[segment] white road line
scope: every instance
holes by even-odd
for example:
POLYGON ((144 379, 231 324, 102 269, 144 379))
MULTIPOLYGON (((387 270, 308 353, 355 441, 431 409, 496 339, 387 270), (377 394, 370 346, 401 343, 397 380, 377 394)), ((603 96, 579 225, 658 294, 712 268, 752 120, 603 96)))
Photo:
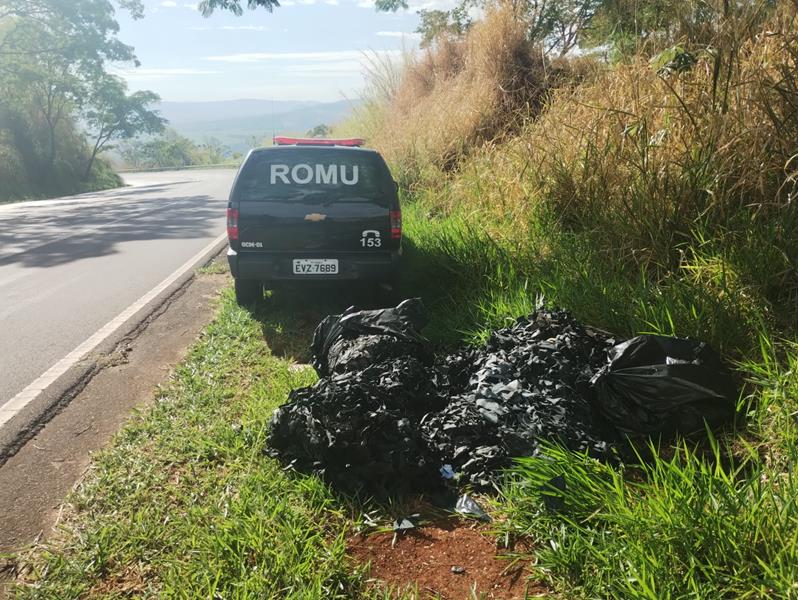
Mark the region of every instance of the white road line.
POLYGON ((140 310, 191 269, 204 257, 209 254, 226 239, 226 232, 215 239, 154 288, 141 297, 54 365, 15 396, 0 407, 0 428, 9 421, 61 376, 116 331, 140 310))

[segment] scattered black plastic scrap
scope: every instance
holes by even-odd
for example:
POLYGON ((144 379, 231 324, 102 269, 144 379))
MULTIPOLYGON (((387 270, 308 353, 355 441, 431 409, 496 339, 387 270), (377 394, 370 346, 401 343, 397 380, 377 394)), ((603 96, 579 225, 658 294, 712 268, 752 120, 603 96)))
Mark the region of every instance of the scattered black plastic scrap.
POLYGON ((582 325, 564 311, 539 310, 506 329, 495 331, 483 349, 466 348, 435 359, 420 331, 427 320, 422 302, 413 298, 392 309, 347 312, 324 319, 315 332, 313 344, 314 365, 321 378, 314 386, 295 390, 271 418, 270 452, 299 470, 318 473, 343 492, 383 496, 471 485, 474 489, 488 489, 513 457, 536 455, 542 441, 554 442, 607 459, 626 434, 692 432, 697 424, 719 425, 733 416, 736 391, 731 377, 708 347, 691 341, 645 336, 620 344, 608 334, 582 325))
MULTIPOLYGON (((607 439, 615 438, 596 421, 584 392, 594 372, 606 362, 606 353, 616 341, 610 335, 583 327, 566 312, 540 310, 529 317, 519 319, 513 327, 494 332, 485 348, 470 358, 470 377, 464 390, 451 396, 447 405, 441 411, 428 413, 421 422, 422 435, 440 461, 452 465, 459 483, 470 483, 480 489, 489 487, 496 471, 508 465, 511 457, 537 455, 540 440, 557 441, 573 450, 585 451, 602 458, 610 451, 607 439)), ((454 355, 455 370, 460 369, 461 355, 454 355)), ((441 363, 448 368, 448 356, 441 363)))

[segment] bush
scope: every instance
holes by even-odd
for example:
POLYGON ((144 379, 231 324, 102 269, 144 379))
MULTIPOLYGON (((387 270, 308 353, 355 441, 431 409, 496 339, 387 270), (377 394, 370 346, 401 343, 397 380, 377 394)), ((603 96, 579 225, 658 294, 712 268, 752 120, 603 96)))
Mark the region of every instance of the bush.
POLYGON ((96 162, 88 179, 83 178, 89 154, 84 137, 76 130, 71 122, 65 122, 59 129, 57 140, 58 151, 50 165, 47 159, 41 131, 36 130, 24 117, 12 122, 13 129, 0 130, 0 202, 7 201, 68 195, 122 186, 122 181, 107 161, 101 159, 96 162))
MULTIPOLYGON (((538 59, 509 13, 493 10, 461 40, 440 39, 437 46, 406 66, 398 83, 395 71, 380 71, 381 82, 360 123, 374 145, 386 155, 411 199, 421 204, 420 213, 442 219, 452 216, 504 248, 520 287, 560 298, 570 286, 566 267, 548 266, 555 261, 586 275, 577 280, 594 292, 604 284, 603 307, 588 308, 589 317, 628 334, 641 329, 701 337, 740 357, 756 349, 759 331, 792 335, 798 328, 798 213, 793 199, 798 190, 794 140, 798 138, 798 76, 798 17, 786 10, 762 25, 758 4, 747 12, 718 20, 715 44, 709 50, 684 44, 650 59, 641 55, 612 66, 583 58, 554 66, 538 59), (616 300, 607 296, 625 291, 634 293, 616 300)), ((580 307, 587 304, 575 290, 562 297, 580 307)), ((346 127, 355 132, 358 120, 346 127)))

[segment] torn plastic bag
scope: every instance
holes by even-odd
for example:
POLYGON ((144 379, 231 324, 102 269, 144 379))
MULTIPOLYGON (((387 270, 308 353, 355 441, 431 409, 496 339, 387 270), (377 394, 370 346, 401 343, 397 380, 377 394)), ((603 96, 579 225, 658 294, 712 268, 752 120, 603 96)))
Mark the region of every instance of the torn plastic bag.
POLYGON ((455 512, 467 516, 476 518, 485 521, 491 521, 491 519, 480 505, 472 497, 467 494, 462 494, 457 500, 455 506, 455 512))
POLYGON ((435 366, 440 390, 449 390, 448 402, 442 410, 424 416, 420 425, 423 437, 442 465, 449 465, 455 474, 455 484, 469 484, 479 490, 491 489, 500 471, 510 465, 512 457, 537 455, 541 441, 558 442, 575 451, 586 451, 598 458, 606 458, 611 452, 611 442, 615 437, 614 430, 595 420, 589 400, 583 395, 583 388, 588 391, 590 378, 606 361, 606 353, 617 341, 608 334, 585 327, 565 311, 540 310, 527 317, 519 318, 513 326, 493 332, 485 348, 477 351, 461 351, 439 360, 435 366))
POLYGON ((707 344, 692 340, 650 335, 644 335, 615 346, 609 351, 609 363, 591 379, 595 405, 602 415, 622 434, 633 437, 658 434, 669 435, 677 433, 687 434, 704 430, 705 426, 716 427, 733 419, 738 392, 735 382, 717 354, 707 344))
POLYGON ((270 453, 302 472, 315 472, 341 491, 384 498, 391 494, 418 491, 437 486, 440 480, 435 462, 429 461, 427 449, 418 431, 418 419, 426 410, 436 410, 440 407, 424 366, 412 356, 372 365, 363 371, 340 374, 320 379, 315 385, 291 391, 288 403, 278 408, 271 418, 269 442, 270 453))
POLYGON ((431 358, 427 340, 419 332, 427 323, 426 312, 421 299, 407 299, 394 308, 357 311, 353 306, 340 315, 331 315, 325 318, 315 330, 312 346, 312 364, 321 378, 334 373, 360 370, 368 366, 384 360, 410 355, 428 362, 431 358))

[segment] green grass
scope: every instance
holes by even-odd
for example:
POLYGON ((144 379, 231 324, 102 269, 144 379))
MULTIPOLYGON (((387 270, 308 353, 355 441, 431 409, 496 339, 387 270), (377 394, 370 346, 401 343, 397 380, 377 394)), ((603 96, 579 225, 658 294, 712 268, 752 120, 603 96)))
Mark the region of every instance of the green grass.
POLYGON ((520 459, 514 471, 515 481, 504 488, 503 505, 509 531, 530 536, 537 542, 538 569, 563 591, 582 597, 659 599, 674 598, 798 598, 798 478, 793 470, 775 472, 751 445, 736 448, 736 458, 729 460, 732 448, 723 448, 716 442, 705 456, 684 444, 679 446, 671 458, 656 457, 635 470, 634 476, 589 458, 553 448, 540 458, 520 459), (544 498, 557 509, 546 509, 542 503, 544 498))
MULTIPOLYGON (((440 343, 483 340, 491 329, 509 324, 518 316, 530 313, 540 301, 571 310, 580 320, 625 336, 641 333, 688 336, 707 341, 720 351, 741 358, 758 351, 759 335, 773 336, 775 316, 772 307, 755 286, 744 278, 772 268, 765 256, 757 263, 754 249, 768 249, 767 238, 747 246, 749 266, 737 268, 728 254, 738 241, 718 239, 690 249, 692 256, 682 267, 659 274, 627 266, 599 250, 589 234, 566 233, 544 217, 527 225, 533 234, 519 240, 508 227, 484 221, 485 215, 460 209, 445 215, 438 213, 423 199, 404 203, 407 238, 404 293, 422 296, 433 311, 430 335, 440 343), (488 233, 497 229, 511 233, 503 238, 488 233)), ((779 312, 783 331, 794 330, 794 318, 788 305, 779 312)))
POLYGON ((212 275, 225 274, 229 272, 229 267, 225 259, 217 259, 197 269, 196 273, 200 275, 212 275))
POLYGON ((656 271, 633 271, 605 257, 587 234, 566 233, 543 222, 531 225, 536 235, 524 240, 492 236, 484 216, 456 210, 448 214, 436 213, 423 199, 405 204, 408 238, 405 290, 423 296, 432 312, 431 334, 440 343, 483 340, 492 328, 505 325, 542 302, 570 309, 581 320, 625 336, 645 332, 696 337, 707 341, 736 361, 739 378, 747 380, 739 411, 746 416, 743 430, 724 433, 720 441, 696 447, 677 441, 650 450, 637 468, 617 468, 553 446, 544 456, 520 460, 495 504, 506 534, 530 536, 536 543, 537 572, 566 597, 658 599, 663 598, 798 598, 798 362, 798 345, 778 341, 778 334, 794 337, 794 317, 789 306, 771 306, 754 283, 758 269, 774 268, 784 257, 767 255, 767 232, 751 229, 747 246, 738 239, 708 238, 689 250, 691 258, 678 268, 655 277, 656 271), (564 507, 556 512, 545 509, 545 496, 564 507), (564 490, 548 484, 558 476, 566 481, 564 490))
POLYGON ((34 562, 29 586, 19 589, 22 598, 122 597, 132 595, 184 598, 350 598, 362 583, 344 556, 344 538, 350 526, 345 507, 318 478, 289 474, 263 453, 267 423, 274 407, 284 402, 290 388, 311 383, 316 375, 310 370, 291 371, 289 362, 272 355, 263 340, 260 323, 248 312, 236 306, 228 290, 222 301, 219 315, 158 395, 155 406, 137 417, 116 438, 110 448, 96 456, 92 470, 72 499, 75 511, 63 533, 34 562))
MULTIPOLYGON (((152 597, 165 598, 383 599, 423 598, 414 592, 377 588, 369 583, 363 567, 346 558, 346 540, 362 522, 362 511, 386 525, 409 508, 401 503, 365 506, 334 493, 321 479, 293 472, 265 454, 267 428, 273 409, 286 401, 289 391, 317 380, 313 369, 296 365, 308 359, 307 344, 320 317, 369 297, 330 289, 322 301, 309 301, 300 291, 272 293, 254 312, 237 306, 230 288, 222 296, 217 316, 159 392, 153 406, 136 414, 107 448, 95 456, 90 471, 69 499, 67 515, 57 534, 41 546, 11 558, 25 579, 15 590, 16 597, 46 599, 152 597)), ((201 271, 218 273, 217 261, 201 271)))

